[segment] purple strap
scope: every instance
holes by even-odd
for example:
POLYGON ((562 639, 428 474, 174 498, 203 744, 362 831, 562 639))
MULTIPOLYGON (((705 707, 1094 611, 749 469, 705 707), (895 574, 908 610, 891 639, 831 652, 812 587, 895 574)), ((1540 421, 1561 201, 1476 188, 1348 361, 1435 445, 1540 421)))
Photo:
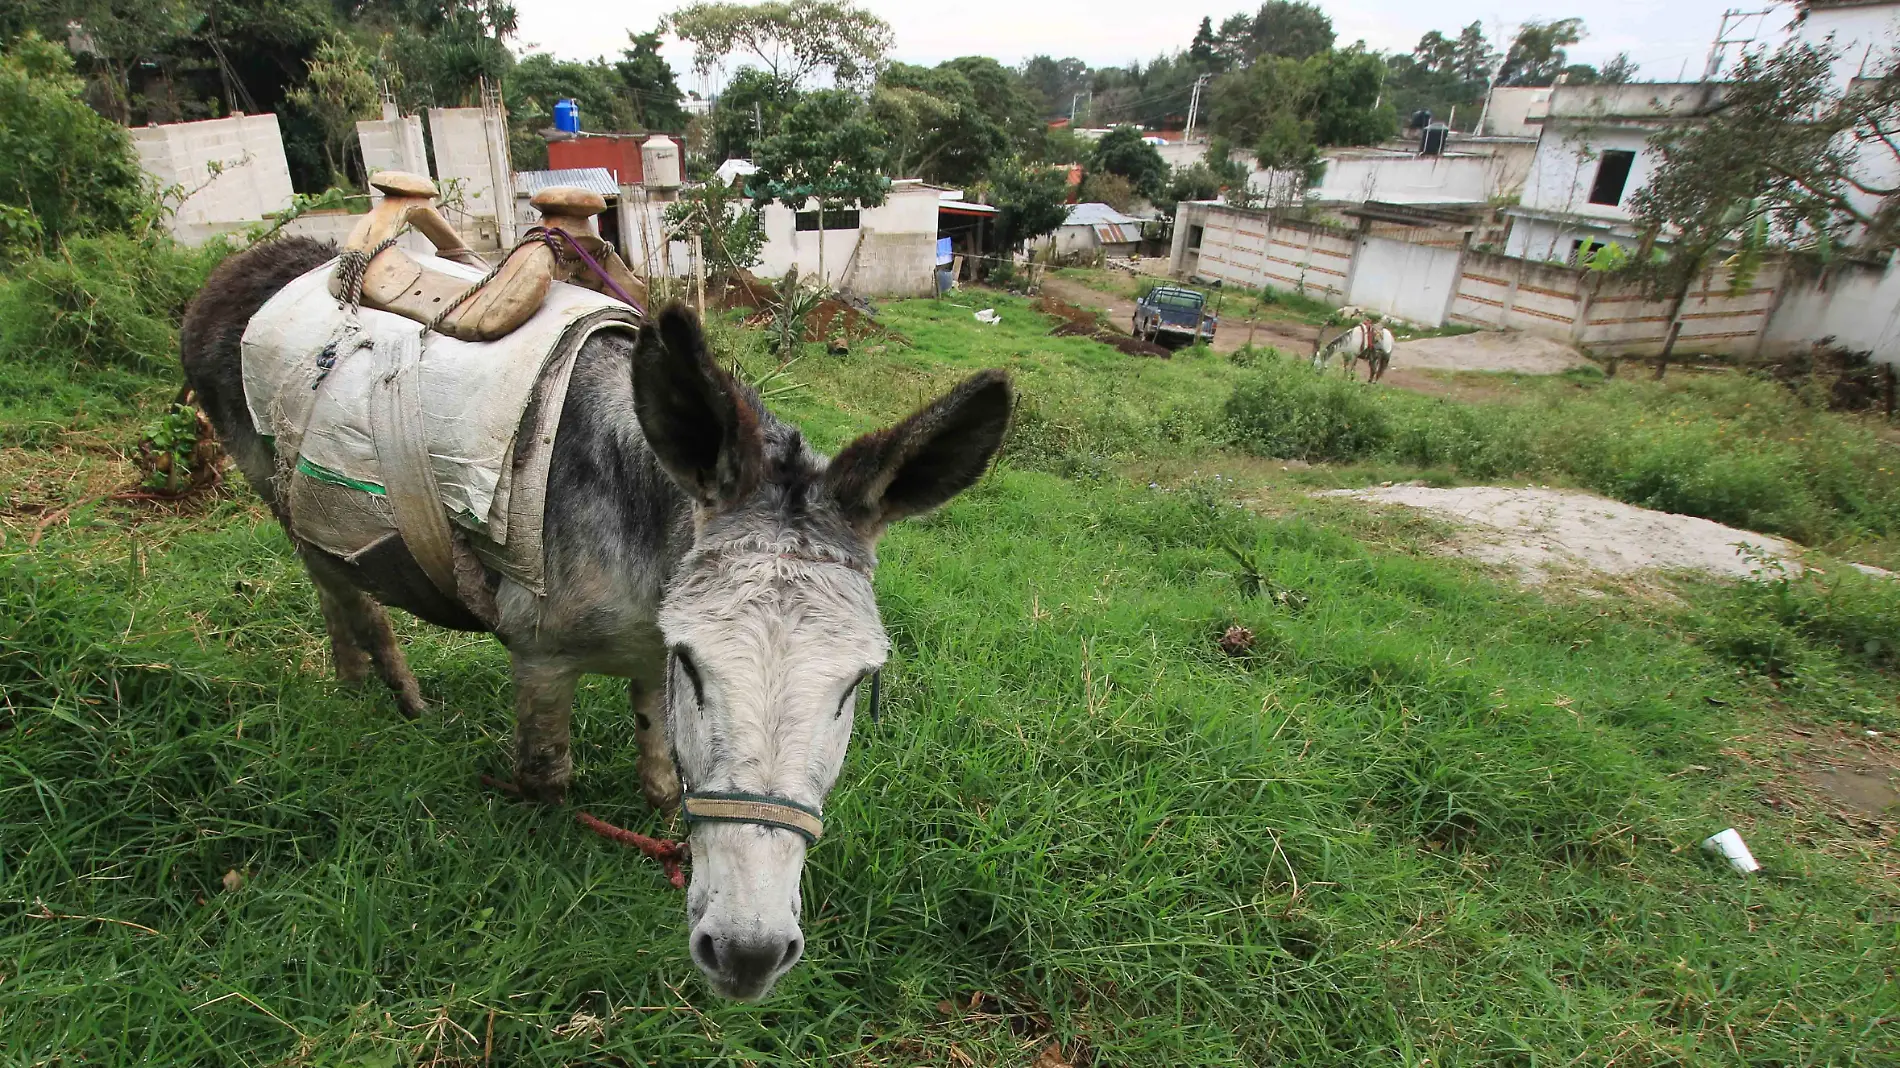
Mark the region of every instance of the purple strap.
POLYGON ((530 236, 538 236, 552 246, 558 243, 558 239, 564 239, 569 247, 608 288, 612 294, 633 308, 643 319, 646 314, 643 308, 610 277, 599 264, 578 242, 572 235, 558 228, 536 227, 529 231, 530 236))

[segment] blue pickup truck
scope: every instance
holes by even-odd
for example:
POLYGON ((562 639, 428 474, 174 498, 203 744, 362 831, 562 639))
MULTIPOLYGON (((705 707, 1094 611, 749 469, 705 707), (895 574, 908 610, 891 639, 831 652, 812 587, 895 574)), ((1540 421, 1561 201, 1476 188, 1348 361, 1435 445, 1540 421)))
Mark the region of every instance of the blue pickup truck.
POLYGON ((1171 286, 1157 286, 1139 299, 1133 318, 1132 334, 1139 339, 1160 343, 1192 344, 1197 340, 1212 344, 1218 319, 1205 310, 1205 298, 1200 292, 1187 288, 1171 286))

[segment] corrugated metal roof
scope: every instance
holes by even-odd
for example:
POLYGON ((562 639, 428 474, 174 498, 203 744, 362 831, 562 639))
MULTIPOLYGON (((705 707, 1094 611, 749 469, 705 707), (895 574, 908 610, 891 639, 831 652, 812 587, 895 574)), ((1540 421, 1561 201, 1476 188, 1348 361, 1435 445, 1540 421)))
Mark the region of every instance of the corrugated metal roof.
POLYGON ((1099 241, 1104 244, 1112 244, 1137 242, 1141 240, 1141 230, 1139 225, 1101 224, 1093 227, 1099 241))
POLYGON ((1105 203, 1095 202, 1073 204, 1069 211, 1064 225, 1093 225, 1112 224, 1116 225, 1139 224, 1141 220, 1117 211, 1105 203))
POLYGON ((996 206, 965 201, 939 200, 939 212, 944 213, 974 215, 989 215, 996 214, 1000 211, 996 206))
POLYGON ((536 171, 517 171, 513 177, 517 196, 531 196, 547 188, 559 186, 579 187, 606 197, 619 197, 620 188, 612 173, 605 168, 594 167, 536 171))

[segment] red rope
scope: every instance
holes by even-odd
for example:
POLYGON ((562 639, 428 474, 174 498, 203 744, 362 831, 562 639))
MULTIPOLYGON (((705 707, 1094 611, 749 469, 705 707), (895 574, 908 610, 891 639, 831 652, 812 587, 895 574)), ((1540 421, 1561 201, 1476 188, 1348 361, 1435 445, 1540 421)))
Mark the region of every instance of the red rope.
MULTIPOLYGON (((686 884, 682 863, 690 856, 687 844, 671 840, 653 838, 606 823, 585 811, 576 813, 577 822, 596 834, 622 845, 633 847, 660 864, 668 880, 675 888, 684 889, 686 884)), ((485 774, 480 779, 484 785, 516 797, 521 797, 521 790, 515 783, 501 780, 485 774)))
POLYGON ((577 812, 577 822, 602 837, 637 849, 661 865, 670 883, 676 888, 684 889, 686 884, 681 865, 688 855, 685 844, 676 841, 653 838, 614 826, 598 819, 587 812, 577 812))

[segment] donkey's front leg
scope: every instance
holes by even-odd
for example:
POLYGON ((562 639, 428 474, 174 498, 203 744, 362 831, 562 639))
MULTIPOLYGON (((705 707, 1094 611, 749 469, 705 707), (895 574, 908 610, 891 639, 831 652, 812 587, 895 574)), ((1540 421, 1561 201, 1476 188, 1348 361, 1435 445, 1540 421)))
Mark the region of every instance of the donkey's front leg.
POLYGON ((515 763, 515 783, 525 798, 558 805, 563 799, 572 774, 570 735, 572 704, 581 670, 567 663, 516 656, 513 663, 516 695, 515 763))
POLYGON ((662 705, 664 686, 636 678, 629 681, 630 702, 635 719, 636 738, 639 749, 638 765, 643 794, 650 805, 661 811, 670 811, 679 805, 681 792, 680 777, 675 763, 662 705))

